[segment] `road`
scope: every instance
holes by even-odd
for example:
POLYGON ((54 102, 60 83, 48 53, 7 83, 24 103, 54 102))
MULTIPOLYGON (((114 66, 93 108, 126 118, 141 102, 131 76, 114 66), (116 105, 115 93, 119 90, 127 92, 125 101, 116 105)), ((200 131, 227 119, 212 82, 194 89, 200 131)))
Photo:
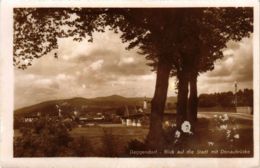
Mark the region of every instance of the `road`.
MULTIPOLYGON (((253 120, 253 115, 245 113, 228 112, 205 112, 201 111, 203 112, 198 112, 198 118, 207 118, 209 119, 214 118, 215 115, 219 115, 228 114, 228 116, 236 119, 253 120)), ((124 118, 141 118, 145 115, 148 116, 151 114, 149 113, 137 113, 139 114, 134 114, 127 117, 124 118)), ((165 116, 176 117, 176 113, 169 112, 165 112, 164 115, 165 116)))
POLYGON ((199 112, 198 114, 198 118, 206 118, 211 119, 209 118, 214 118, 215 115, 221 115, 226 114, 231 117, 238 119, 251 120, 253 120, 253 115, 244 113, 238 113, 226 112, 228 113, 222 112, 199 112))

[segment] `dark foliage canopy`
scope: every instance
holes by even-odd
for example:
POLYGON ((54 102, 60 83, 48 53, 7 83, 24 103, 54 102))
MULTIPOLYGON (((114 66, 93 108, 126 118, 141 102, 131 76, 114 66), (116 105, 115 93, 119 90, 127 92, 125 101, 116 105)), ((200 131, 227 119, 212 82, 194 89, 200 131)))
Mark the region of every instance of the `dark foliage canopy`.
MULTIPOLYGON (((58 39, 61 38, 73 37, 74 40, 80 41, 84 38, 89 38, 90 43, 93 41, 92 34, 95 31, 103 32, 107 25, 117 33, 118 31, 122 32, 121 38, 123 42, 129 42, 127 49, 137 47, 140 49, 140 53, 145 55, 147 59, 152 61, 149 65, 156 67, 159 58, 163 58, 173 66, 173 75, 176 70, 181 70, 186 62, 190 63, 196 61, 196 67, 200 72, 213 69, 215 60, 223 57, 222 50, 226 47, 226 43, 230 40, 237 41, 244 37, 249 36, 253 26, 253 12, 252 8, 144 8, 146 9, 138 8, 14 8, 14 65, 19 68, 24 69, 31 65, 34 58, 39 58, 58 48, 58 39)), ((53 56, 57 57, 56 52, 53 56)))

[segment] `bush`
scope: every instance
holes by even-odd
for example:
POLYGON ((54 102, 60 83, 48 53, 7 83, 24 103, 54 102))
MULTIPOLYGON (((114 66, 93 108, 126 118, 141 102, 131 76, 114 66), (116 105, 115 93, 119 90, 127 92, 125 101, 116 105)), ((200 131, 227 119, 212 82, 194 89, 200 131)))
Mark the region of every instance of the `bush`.
POLYGON ((17 157, 40 157, 38 156, 46 157, 50 157, 59 156, 66 147, 67 149, 69 142, 73 141, 69 134, 68 130, 65 126, 61 121, 57 120, 54 121, 50 119, 46 119, 42 118, 40 121, 30 128, 21 128, 21 130, 22 136, 14 139, 14 156, 17 157))

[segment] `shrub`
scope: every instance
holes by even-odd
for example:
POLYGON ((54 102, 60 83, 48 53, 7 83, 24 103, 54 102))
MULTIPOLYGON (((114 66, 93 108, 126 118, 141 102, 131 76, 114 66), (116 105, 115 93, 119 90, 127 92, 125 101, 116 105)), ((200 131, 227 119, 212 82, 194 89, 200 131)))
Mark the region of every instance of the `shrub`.
POLYGON ((68 130, 61 121, 57 120, 54 121, 50 119, 41 119, 41 120, 30 128, 26 127, 22 128, 21 129, 22 136, 14 139, 14 156, 17 157, 37 157, 41 156, 48 157, 59 156, 61 150, 63 150, 68 147, 69 142, 73 141, 69 134, 68 130))

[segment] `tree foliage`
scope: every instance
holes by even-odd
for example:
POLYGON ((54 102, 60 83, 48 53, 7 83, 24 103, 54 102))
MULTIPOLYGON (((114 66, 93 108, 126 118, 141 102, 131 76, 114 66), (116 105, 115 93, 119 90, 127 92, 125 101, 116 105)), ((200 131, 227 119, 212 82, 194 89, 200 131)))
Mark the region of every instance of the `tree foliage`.
MULTIPOLYGON (((229 40, 240 40, 244 37, 249 36, 252 31, 253 17, 252 8, 154 8, 61 8, 14 8, 14 64, 19 68, 24 69, 29 66, 34 58, 38 58, 58 48, 58 39, 61 38, 73 37, 74 40, 80 41, 84 38, 88 38, 92 41, 92 33, 95 31, 104 31, 104 26, 110 26, 115 32, 122 31, 121 38, 123 42, 129 42, 128 49, 136 47, 140 48, 140 53, 146 55, 146 58, 152 60, 151 65, 156 65, 159 55, 162 57, 169 57, 166 59, 174 65, 173 70, 177 69, 181 70, 185 59, 194 59, 191 57, 200 57, 196 64, 199 71, 204 71, 213 69, 213 64, 215 60, 223 56, 222 52, 229 40)), ((187 61, 191 63, 194 61, 187 61)))
POLYGON ((102 16, 98 15, 100 14, 99 9, 94 10, 83 8, 77 9, 79 8, 14 8, 14 55, 13 60, 15 66, 21 69, 25 69, 29 66, 31 66, 34 58, 39 58, 56 49, 58 49, 58 39, 61 38, 73 37, 73 40, 80 41, 84 38, 89 38, 89 41, 92 41, 92 33, 95 31, 99 31, 104 30, 99 28, 102 24, 98 21, 102 16))
POLYGON ((235 96, 237 96, 237 102, 238 106, 253 106, 253 90, 251 89, 243 89, 245 90, 240 90, 235 94, 231 92, 225 92, 209 94, 201 94, 199 97, 199 107, 215 107, 219 106, 224 107, 235 107, 235 96))
POLYGON ((94 154, 93 146, 91 144, 86 138, 82 137, 78 138, 74 138, 70 135, 69 130, 65 123, 60 120, 56 118, 45 117, 41 117, 38 122, 30 126, 24 127, 20 127, 21 136, 15 137, 14 140, 14 157, 58 157, 79 156, 77 157, 86 156, 93 156, 94 154))
MULTIPOLYGON (((104 31, 104 27, 108 26, 116 32, 120 31, 122 42, 128 42, 127 49, 138 48, 141 55, 145 55, 146 59, 151 61, 147 64, 152 66, 157 73, 156 83, 154 96, 152 102, 150 129, 148 139, 154 140, 153 145, 158 147, 161 141, 162 135, 162 117, 164 110, 167 95, 168 85, 168 80, 170 75, 176 75, 179 81, 178 94, 178 114, 186 114, 187 108, 188 85, 192 82, 194 90, 192 100, 197 100, 196 83, 198 73, 214 69, 214 61, 223 57, 223 51, 226 47, 226 43, 230 40, 240 41, 241 38, 249 36, 253 28, 253 15, 252 8, 231 8, 228 7, 224 8, 49 8, 19 8, 14 9, 14 65, 22 69, 30 66, 33 59, 41 57, 58 48, 58 39, 61 38, 73 37, 74 40, 80 41, 84 38, 89 38, 90 43, 92 40, 92 33, 95 31, 104 31)), ((193 102, 194 108, 197 108, 197 104, 193 102)))

